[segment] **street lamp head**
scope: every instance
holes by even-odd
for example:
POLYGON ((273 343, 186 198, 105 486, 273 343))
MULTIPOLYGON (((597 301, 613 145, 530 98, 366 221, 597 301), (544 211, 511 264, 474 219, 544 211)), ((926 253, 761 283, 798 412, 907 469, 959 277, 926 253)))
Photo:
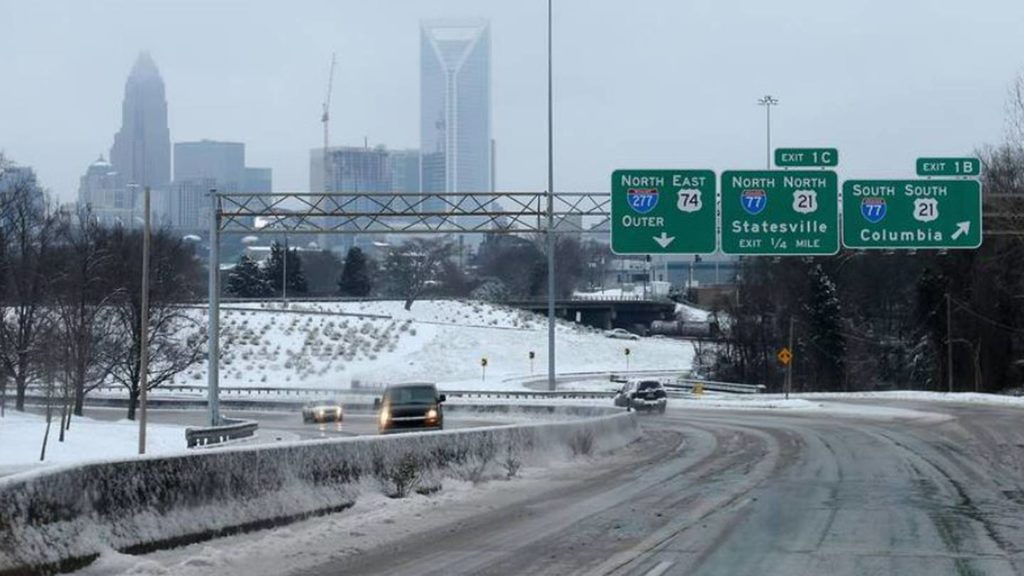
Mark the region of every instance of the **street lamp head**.
POLYGON ((758 100, 758 104, 764 106, 773 106, 779 104, 779 100, 770 95, 766 95, 758 100))

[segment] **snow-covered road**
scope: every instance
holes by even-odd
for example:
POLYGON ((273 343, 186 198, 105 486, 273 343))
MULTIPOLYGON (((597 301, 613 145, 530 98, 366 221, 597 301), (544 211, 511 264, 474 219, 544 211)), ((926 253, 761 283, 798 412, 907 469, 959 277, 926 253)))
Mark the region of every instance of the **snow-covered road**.
POLYGON ((353 510, 280 529, 240 536, 136 558, 111 553, 82 574, 305 574, 309 573, 410 574, 870 574, 1012 574, 1024 571, 1021 542, 1024 531, 1024 432, 1019 425, 1021 410, 1012 407, 905 401, 881 407, 836 403, 810 410, 670 410, 667 415, 644 418, 645 437, 617 455, 598 457, 582 464, 529 471, 525 480, 493 483, 473 489, 457 486, 434 497, 363 504, 353 510))

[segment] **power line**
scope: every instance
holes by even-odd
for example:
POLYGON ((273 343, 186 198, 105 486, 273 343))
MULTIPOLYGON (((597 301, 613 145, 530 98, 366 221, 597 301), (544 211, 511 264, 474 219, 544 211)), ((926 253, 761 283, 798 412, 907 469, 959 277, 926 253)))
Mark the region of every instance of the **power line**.
POLYGON ((1024 329, 1014 327, 989 317, 972 309, 965 303, 954 297, 950 296, 952 301, 957 304, 958 308, 963 310, 976 318, 995 326, 1003 329, 1012 333, 1024 334, 1024 329))

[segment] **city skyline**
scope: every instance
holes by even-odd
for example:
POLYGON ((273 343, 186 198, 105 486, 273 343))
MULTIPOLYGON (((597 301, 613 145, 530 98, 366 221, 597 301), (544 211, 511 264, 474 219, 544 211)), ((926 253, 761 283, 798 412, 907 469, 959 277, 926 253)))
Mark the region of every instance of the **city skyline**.
MULTIPOLYGON (((1024 66, 1024 42, 1013 31, 1024 25, 1024 6, 1005 0, 985 0, 976 6, 936 6, 920 0, 895 7, 879 0, 838 3, 826 10, 804 0, 785 0, 768 9, 699 3, 685 6, 663 3, 627 10, 608 3, 555 3, 555 188, 607 190, 610 170, 623 167, 706 167, 718 170, 762 166, 764 154, 764 116, 755 99, 768 92, 781 99, 773 113, 773 140, 780 145, 830 145, 841 149, 840 172, 850 177, 908 174, 917 155, 964 154, 1004 138, 1007 88, 1024 66), (943 43, 935 30, 960 30, 972 37, 971 43, 943 43)), ((69 2, 1 6, 0 16, 23 23, 0 39, 0 48, 15 56, 6 78, 16 89, 0 93, 0 150, 17 163, 35 167, 41 182, 65 201, 73 199, 84 168, 109 148, 125 71, 143 48, 154 54, 166 83, 173 141, 212 139, 247 142, 255 164, 273 166, 278 189, 300 190, 308 187, 308 150, 321 140, 320 110, 331 52, 339 53, 331 144, 356 145, 366 137, 396 150, 418 146, 418 28, 421 20, 442 17, 487 17, 493 29, 494 133, 499 135, 500 188, 532 190, 546 189, 545 119, 545 7, 450 0, 430 4, 400 2, 392 8, 314 2, 297 10, 260 2, 244 8, 222 1, 199 22, 172 2, 131 3, 119 0, 102 2, 103 11, 69 2), (28 50, 39 36, 58 37, 77 46, 28 50), (219 41, 181 44, 181 33, 219 41), (268 41, 252 43, 254 33, 268 41)))

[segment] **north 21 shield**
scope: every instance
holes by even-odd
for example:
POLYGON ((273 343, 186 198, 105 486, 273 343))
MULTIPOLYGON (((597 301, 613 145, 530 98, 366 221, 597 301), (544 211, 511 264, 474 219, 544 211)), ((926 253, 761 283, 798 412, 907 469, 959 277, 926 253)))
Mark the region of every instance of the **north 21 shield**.
POLYGON ((875 224, 884 219, 887 211, 887 205, 885 199, 877 197, 864 197, 861 202, 861 214, 868 222, 875 224))
POLYGON ((740 200, 743 207, 746 212, 752 215, 756 215, 760 213, 765 209, 767 202, 767 196, 765 190, 761 189, 750 189, 742 191, 740 200))
POLYGON ((646 214, 652 211, 657 205, 659 196, 659 192, 657 188, 629 188, 627 194, 627 199, 630 206, 634 211, 640 214, 646 214))

